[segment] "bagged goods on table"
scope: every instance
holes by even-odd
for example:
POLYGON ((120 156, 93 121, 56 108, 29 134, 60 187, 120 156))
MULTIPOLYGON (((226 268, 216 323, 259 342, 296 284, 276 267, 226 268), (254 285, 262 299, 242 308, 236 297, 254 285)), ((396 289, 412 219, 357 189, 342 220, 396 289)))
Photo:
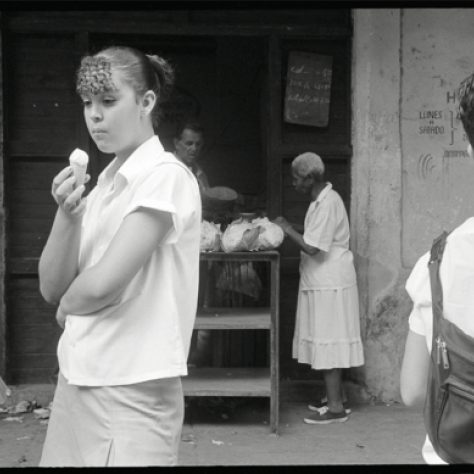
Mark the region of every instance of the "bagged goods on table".
POLYGON ((284 234, 281 228, 277 225, 269 221, 268 218, 258 218, 251 222, 247 222, 242 219, 236 220, 227 228, 222 237, 222 249, 227 252, 232 251, 259 251, 275 249, 280 246, 284 238, 284 234))
POLYGON ((275 249, 281 245, 284 239, 284 233, 282 229, 278 225, 271 222, 266 218, 258 218, 253 220, 252 223, 260 228, 260 233, 259 231, 257 250, 270 250, 275 249))
POLYGON ((201 232, 200 247, 200 251, 204 251, 215 252, 220 250, 221 241, 221 237, 220 224, 215 224, 204 220, 201 224, 201 232))
POLYGON ((235 251, 251 251, 257 249, 258 236, 260 231, 259 228, 248 222, 244 222, 242 219, 238 219, 230 224, 225 231, 222 237, 221 245, 223 250, 226 252, 235 251))
POLYGON ((71 168, 72 167, 75 178, 76 178, 75 187, 77 187, 83 184, 85 180, 86 170, 87 170, 87 166, 89 159, 87 153, 80 149, 76 148, 71 154, 69 159, 71 168))

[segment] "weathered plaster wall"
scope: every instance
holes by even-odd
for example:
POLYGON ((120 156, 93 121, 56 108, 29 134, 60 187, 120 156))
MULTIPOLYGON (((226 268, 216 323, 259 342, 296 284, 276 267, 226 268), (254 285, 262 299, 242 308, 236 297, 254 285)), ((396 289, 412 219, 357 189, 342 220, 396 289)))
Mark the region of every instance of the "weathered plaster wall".
POLYGON ((354 15, 353 78, 354 122, 351 212, 352 246, 355 255, 361 299, 362 330, 365 344, 365 381, 371 394, 384 398, 397 397, 400 354, 400 343, 406 330, 406 306, 400 290, 402 276, 400 249, 401 225, 401 161, 399 116, 400 96, 400 10, 355 10, 354 15))
POLYGON ((451 230, 473 214, 474 194, 473 185, 474 161, 470 159, 466 150, 468 142, 461 123, 457 116, 458 97, 454 94, 461 81, 474 71, 473 33, 474 29, 474 10, 464 9, 432 10, 403 11, 402 59, 403 75, 401 105, 401 123, 403 167, 402 236, 402 260, 404 266, 411 267, 430 244, 434 236, 444 229, 451 230))
POLYGON ((428 249, 433 239, 443 227, 451 228, 472 214, 469 203, 474 201, 472 182, 474 164, 457 152, 466 148, 459 121, 451 114, 455 109, 454 103, 447 99, 461 80, 474 70, 474 54, 470 55, 474 25, 474 10, 378 9, 376 10, 354 10, 353 79, 353 146, 351 213, 352 245, 356 261, 360 292, 361 324, 365 345, 366 365, 362 370, 369 393, 383 400, 399 400, 399 371, 402 360, 411 304, 403 286, 417 258, 428 249), (435 111, 433 123, 427 117, 427 111, 435 111), (438 126, 437 133, 422 127, 438 126))

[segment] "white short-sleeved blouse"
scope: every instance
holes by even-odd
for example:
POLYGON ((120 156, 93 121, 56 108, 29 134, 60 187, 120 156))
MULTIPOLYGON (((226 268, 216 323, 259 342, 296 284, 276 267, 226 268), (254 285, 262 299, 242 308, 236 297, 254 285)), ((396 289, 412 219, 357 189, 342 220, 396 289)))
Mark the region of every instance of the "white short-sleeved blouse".
POLYGON ((300 270, 300 286, 302 290, 338 289, 351 287, 356 284, 356 277, 352 253, 349 249, 350 230, 347 214, 342 200, 338 193, 332 190, 332 184, 328 182, 315 201, 311 202, 305 217, 303 238, 305 243, 322 250, 313 256, 301 251, 300 270))
POLYGON ((87 198, 87 206, 83 221, 79 261, 80 272, 98 263, 126 216, 140 208, 146 208, 169 212, 173 221, 172 229, 157 247, 150 259, 128 285, 118 299, 105 308, 89 315, 68 315, 64 332, 59 342, 58 351, 61 371, 71 384, 88 386, 125 385, 155 379, 187 375, 187 358, 196 311, 198 287, 201 202, 197 181, 190 171, 171 154, 165 151, 157 136, 153 136, 139 147, 117 171, 119 164, 116 158, 100 175, 96 186, 87 198))

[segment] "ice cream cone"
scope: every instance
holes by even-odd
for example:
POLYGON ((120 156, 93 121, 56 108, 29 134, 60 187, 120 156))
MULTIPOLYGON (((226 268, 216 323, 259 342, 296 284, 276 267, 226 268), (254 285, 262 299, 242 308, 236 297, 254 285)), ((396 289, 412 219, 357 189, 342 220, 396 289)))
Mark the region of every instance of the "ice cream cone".
POLYGON ((79 149, 75 149, 69 158, 70 162, 70 166, 72 167, 73 172, 76 179, 75 185, 76 187, 84 184, 87 167, 88 161, 88 155, 83 151, 79 149))
POLYGON ((85 180, 86 171, 86 167, 75 164, 72 164, 73 173, 76 179, 75 184, 76 188, 77 187, 83 184, 85 180))

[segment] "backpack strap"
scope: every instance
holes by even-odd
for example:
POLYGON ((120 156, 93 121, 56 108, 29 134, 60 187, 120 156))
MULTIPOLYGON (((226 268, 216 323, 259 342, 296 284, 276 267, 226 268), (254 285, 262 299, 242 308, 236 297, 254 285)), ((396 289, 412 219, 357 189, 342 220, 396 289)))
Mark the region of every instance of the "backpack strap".
POLYGON ((431 250, 430 259, 428 263, 430 278, 432 301, 433 323, 432 347, 435 347, 435 342, 438 332, 438 322, 443 316, 443 298, 442 289, 439 272, 439 268, 441 263, 446 243, 447 237, 449 234, 446 230, 441 235, 434 240, 431 250))

